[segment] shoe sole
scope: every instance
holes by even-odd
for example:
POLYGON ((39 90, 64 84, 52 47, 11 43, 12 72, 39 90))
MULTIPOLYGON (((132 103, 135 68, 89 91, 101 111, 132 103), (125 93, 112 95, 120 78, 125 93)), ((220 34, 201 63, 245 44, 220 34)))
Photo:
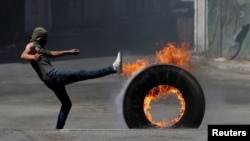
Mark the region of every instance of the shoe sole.
POLYGON ((122 58, 122 54, 120 52, 120 59, 121 61, 118 68, 117 73, 123 73, 123 65, 122 67, 123 63, 121 62, 123 62, 122 58))

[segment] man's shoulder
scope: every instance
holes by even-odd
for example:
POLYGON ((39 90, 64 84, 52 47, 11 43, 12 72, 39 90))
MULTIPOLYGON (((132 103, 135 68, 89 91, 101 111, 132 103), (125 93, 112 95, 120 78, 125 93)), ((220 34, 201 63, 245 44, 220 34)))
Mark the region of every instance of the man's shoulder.
POLYGON ((31 45, 35 46, 35 43, 34 42, 30 42, 28 43, 27 44, 27 45, 31 45))
POLYGON ((35 48, 36 46, 34 42, 29 42, 26 46, 26 47, 31 48, 35 48))

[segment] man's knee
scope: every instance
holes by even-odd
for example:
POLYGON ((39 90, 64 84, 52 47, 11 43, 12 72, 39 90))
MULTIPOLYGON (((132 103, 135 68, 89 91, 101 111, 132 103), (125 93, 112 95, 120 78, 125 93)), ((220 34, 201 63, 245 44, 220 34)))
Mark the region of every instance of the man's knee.
POLYGON ((62 106, 68 109, 71 109, 72 105, 72 104, 69 100, 69 102, 62 103, 64 104, 62 106))

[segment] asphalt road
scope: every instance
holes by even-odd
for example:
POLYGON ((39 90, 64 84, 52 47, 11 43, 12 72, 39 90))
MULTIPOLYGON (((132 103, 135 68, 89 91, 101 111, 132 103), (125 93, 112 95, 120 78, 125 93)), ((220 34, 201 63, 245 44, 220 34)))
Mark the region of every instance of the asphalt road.
MULTIPOLYGON (((103 141, 107 140, 112 141, 120 140, 137 141, 142 140, 147 141, 161 141, 165 140, 174 141, 207 141, 207 126, 210 124, 248 124, 250 117, 250 105, 249 101, 250 97, 249 91, 250 87, 250 76, 247 74, 241 74, 225 70, 219 69, 209 66, 198 58, 195 58, 194 61, 196 65, 191 73, 195 76, 203 88, 206 100, 206 111, 201 126, 197 129, 128 129, 123 117, 121 107, 123 90, 128 78, 118 74, 111 75, 101 78, 74 83, 67 86, 67 89, 73 104, 72 109, 70 113, 64 130, 60 131, 54 130, 58 112, 61 105, 53 93, 42 84, 29 64, 25 63, 8 63, 0 65, 0 136, 2 141, 57 141, 65 140, 80 141, 84 140, 95 141, 103 141)), ((115 59, 115 55, 110 57, 81 58, 73 60, 63 60, 52 62, 56 67, 62 69, 92 69, 108 65, 115 59)), ((124 62, 137 57, 124 56, 124 62)))

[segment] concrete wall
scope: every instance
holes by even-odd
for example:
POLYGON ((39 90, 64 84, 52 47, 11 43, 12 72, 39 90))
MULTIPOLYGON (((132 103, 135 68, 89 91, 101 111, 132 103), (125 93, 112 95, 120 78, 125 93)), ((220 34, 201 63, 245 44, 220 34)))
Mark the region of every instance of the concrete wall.
MULTIPOLYGON (((144 26, 148 33, 152 31, 156 34, 162 34, 158 32, 164 32, 162 36, 167 36, 173 41, 178 41, 178 36, 182 40, 188 39, 194 41, 189 37, 192 37, 192 32, 182 30, 192 29, 187 27, 192 26, 193 22, 188 22, 189 26, 186 24, 185 19, 180 19, 173 13, 173 9, 177 4, 183 0, 120 0, 72 0, 19 0, 24 4, 18 4, 16 0, 3 0, 1 7, 10 10, 15 9, 13 6, 20 7, 23 9, 18 11, 24 15, 19 17, 20 21, 14 22, 7 19, 0 18, 3 22, 5 26, 4 28, 0 28, 0 34, 4 32, 4 31, 9 32, 12 30, 16 31, 21 30, 26 34, 31 32, 35 26, 43 26, 49 30, 60 29, 81 28, 90 22, 92 24, 94 22, 98 24, 108 24, 113 22, 122 23, 123 25, 134 26, 133 28, 142 28, 144 26), (181 30, 180 36, 176 35, 177 30, 181 30), (2 5, 13 5, 11 7, 6 7, 2 5), (177 19, 182 24, 177 24, 177 19), (184 23, 186 28, 182 28, 184 23), (12 28, 17 26, 17 29, 12 28), (156 32, 152 30, 157 29, 156 32), (16 24, 20 26, 12 25, 16 24), (139 25, 135 27, 136 24, 139 25)), ((11 11, 4 13, 5 10, 1 10, 0 14, 7 18, 11 16, 7 16, 11 11)), ((197 38, 200 38, 200 31, 203 27, 196 27, 197 38)), ((197 39, 197 47, 203 46, 201 44, 200 39, 197 39)), ((197 24, 202 24, 202 20, 197 18, 197 24)), ((196 0, 197 4, 200 4, 202 0, 196 0)), ((196 50, 205 50, 196 48, 196 50)), ((200 6, 196 6, 201 10, 200 6)), ((198 18, 198 15, 195 16, 198 18)), ((190 19, 186 20, 190 21, 190 19)))
POLYGON ((51 7, 51 0, 25 0, 25 28, 24 26, 25 32, 30 32, 34 27, 38 26, 42 26, 48 29, 52 28, 51 27, 52 22, 51 7))
POLYGON ((13 0, 1 0, 0 3, 0 38, 1 38, 0 42, 5 42, 8 40, 15 40, 15 38, 24 32, 24 28, 23 30, 24 24, 24 0, 17 0, 19 1, 13 0), (13 4, 14 3, 16 4, 13 4))
POLYGON ((195 9, 194 24, 195 28, 194 29, 194 39, 195 45, 194 52, 198 53, 202 53, 206 51, 208 47, 207 27, 207 0, 195 0, 195 9))

